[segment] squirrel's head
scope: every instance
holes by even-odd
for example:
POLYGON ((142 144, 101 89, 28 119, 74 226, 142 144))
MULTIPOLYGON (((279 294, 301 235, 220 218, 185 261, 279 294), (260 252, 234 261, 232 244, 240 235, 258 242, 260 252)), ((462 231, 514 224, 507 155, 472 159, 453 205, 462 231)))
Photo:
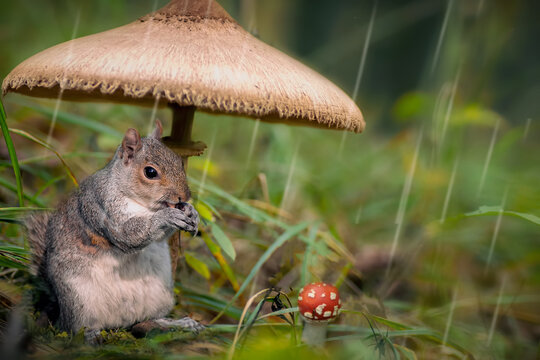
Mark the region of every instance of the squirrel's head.
POLYGON ((131 128, 127 130, 115 157, 115 167, 120 173, 122 191, 127 197, 150 210, 156 211, 164 207, 174 207, 177 203, 189 201, 190 192, 188 187, 181 157, 165 146, 161 141, 162 131, 161 121, 157 120, 155 129, 147 138, 141 138, 137 130, 131 128))

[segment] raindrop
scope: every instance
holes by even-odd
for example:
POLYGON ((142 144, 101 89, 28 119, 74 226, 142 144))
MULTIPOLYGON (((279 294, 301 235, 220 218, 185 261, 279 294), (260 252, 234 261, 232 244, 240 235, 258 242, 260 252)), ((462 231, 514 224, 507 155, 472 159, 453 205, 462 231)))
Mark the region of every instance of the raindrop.
POLYGON ((492 154, 494 148, 495 142, 499 128, 501 120, 500 117, 497 121, 497 122, 493 131, 491 140, 486 159, 480 181, 479 187, 477 192, 477 196, 480 196, 484 186, 489 166, 491 160, 492 154))
MULTIPOLYGON (((149 35, 154 25, 154 21, 147 21, 146 24, 147 24, 145 34, 143 41, 143 44, 146 44, 148 41, 149 35)), ((154 0, 151 13, 153 14, 156 11, 157 7, 157 0, 154 0)), ((151 20, 155 19, 154 18, 154 16, 152 16, 151 20)))
POLYGON ((290 165, 288 174, 284 191, 282 200, 280 205, 280 209, 285 209, 288 203, 289 197, 290 187, 291 187, 293 175, 296 167, 296 162, 300 143, 297 143, 290 165))
MULTIPOLYGON (((364 70, 366 60, 369 48, 371 41, 372 32, 377 10, 378 0, 375 0, 372 10, 369 24, 365 39, 360 62, 358 70, 354 88, 352 98, 354 102, 356 102, 360 85, 362 78, 364 70)), ((338 150, 338 158, 341 158, 343 151, 347 135, 347 131, 343 131, 342 137, 340 143, 338 150)))
POLYGON ((447 6, 444 19, 443 22, 439 36, 438 41, 433 60, 431 68, 431 74, 433 74, 439 59, 440 53, 440 52, 446 31, 448 23, 449 17, 454 0, 449 0, 447 6))
POLYGON ((524 130, 523 139, 524 141, 527 137, 529 132, 531 122, 531 118, 528 118, 526 121, 525 127, 524 130))
POLYGON ((241 18, 243 23, 246 27, 247 31, 252 34, 257 34, 256 25, 256 21, 255 0, 241 0, 241 18))
MULTIPOLYGON (((62 79, 59 84, 60 90, 56 101, 52 119, 49 129, 46 141, 49 144, 52 138, 59 110, 63 95, 65 82, 65 75, 63 75, 62 79)), ((70 40, 74 40, 77 34, 80 21, 81 9, 79 8, 75 17, 75 20, 70 40)), ((70 64, 69 63, 73 55, 73 44, 72 41, 69 45, 67 54, 66 55, 66 63, 70 64)))
POLYGON ((432 148, 432 161, 434 161, 436 157, 437 152, 440 151, 441 146, 441 142, 439 138, 440 135, 439 128, 440 119, 442 118, 443 108, 444 105, 451 95, 452 85, 447 82, 445 82, 441 87, 436 98, 436 99, 432 116, 433 123, 432 130, 432 136, 434 144, 432 148))
POLYGON ((502 279, 502 280, 497 301, 495 309, 491 323, 488 335, 487 344, 488 348, 491 344, 499 312, 501 301, 503 296, 503 292, 505 285, 506 281, 506 277, 505 275, 502 279))
POLYGON ((386 276, 388 276, 394 256, 396 251, 403 222, 406 207, 410 193, 414 176, 415 171, 423 136, 423 126, 419 133, 417 141, 414 155, 412 163, 404 183, 403 189, 396 218, 396 225, 397 225, 390 253, 390 259, 387 266, 386 272, 386 276))
POLYGON ((477 10, 477 16, 481 16, 480 15, 483 10, 484 5, 485 1, 486 0, 479 0, 477 10))
POLYGON ((445 328, 445 330, 443 338, 443 345, 445 346, 447 343, 449 334, 449 330, 450 330, 453 318, 453 315, 455 307, 457 295, 457 285, 454 289, 452 299, 450 306, 450 311, 447 320, 445 328))
POLYGON ((151 115, 147 133, 149 134, 151 133, 154 126, 157 110, 159 103, 161 95, 161 94, 158 93, 155 98, 155 99, 151 115))
POLYGON ((207 175, 209 168, 212 155, 216 137, 218 131, 218 127, 216 127, 212 136, 212 137, 208 150, 207 156, 205 160, 203 171, 199 188, 199 197, 204 191, 204 187, 206 180, 207 175))
POLYGON ((248 167, 251 161, 252 156, 254 149, 255 141, 259 126, 260 122, 260 119, 256 119, 251 138, 248 153, 248 157, 246 163, 246 168, 248 167))
POLYGON ((453 109, 454 101, 458 85, 461 73, 461 66, 460 66, 455 77, 452 87, 450 98, 449 98, 447 107, 444 119, 442 131, 441 135, 440 148, 442 148, 445 138, 452 111, 453 109))
POLYGON ((206 14, 207 18, 210 12, 211 8, 211 7, 213 0, 208 0, 208 4, 206 14))
POLYGON ((358 224, 362 215, 362 207, 360 207, 357 212, 355 218, 355 224, 358 224))
POLYGON ((491 262, 494 250, 495 245, 498 235, 503 215, 507 197, 508 193, 509 186, 507 186, 505 190, 499 211, 495 225, 494 231, 492 237, 490 247, 488 253, 487 261, 485 271, 487 272, 491 262))
POLYGON ((441 225, 445 221, 448 207, 452 193, 454 185, 455 179, 456 174, 459 162, 459 156, 457 156, 455 161, 449 183, 445 198, 442 212, 440 220, 441 225))
POLYGON ((51 123, 49 129, 47 139, 45 143, 50 144, 55 126, 56 124, 57 117, 62 99, 64 89, 60 88, 59 94, 56 100, 51 123))

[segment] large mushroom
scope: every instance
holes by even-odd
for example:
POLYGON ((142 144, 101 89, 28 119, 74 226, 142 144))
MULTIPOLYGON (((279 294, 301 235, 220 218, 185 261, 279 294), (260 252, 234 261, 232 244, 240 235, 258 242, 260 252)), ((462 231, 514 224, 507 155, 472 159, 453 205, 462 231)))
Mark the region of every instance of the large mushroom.
MULTIPOLYGON (((202 154, 205 148, 204 143, 192 141, 191 133, 195 109, 207 112, 235 114, 259 119, 263 121, 331 128, 359 132, 364 128, 363 117, 358 107, 342 90, 321 75, 249 34, 214 0, 172 0, 168 5, 129 24, 107 31, 76 39, 51 47, 29 58, 12 70, 4 80, 2 86, 3 94, 14 92, 32 96, 81 101, 107 101, 145 105, 169 106, 173 110, 172 134, 163 140, 187 162, 187 157, 202 154)), ((171 240, 171 249, 178 248, 179 236, 171 240)), ((173 267, 177 264, 174 256, 173 267)))

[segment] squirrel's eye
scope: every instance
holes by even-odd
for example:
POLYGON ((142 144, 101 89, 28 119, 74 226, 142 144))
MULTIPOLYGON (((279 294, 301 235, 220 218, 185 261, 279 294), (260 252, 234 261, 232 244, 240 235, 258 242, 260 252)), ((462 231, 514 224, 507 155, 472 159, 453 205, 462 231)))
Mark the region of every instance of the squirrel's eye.
POLYGON ((158 172, 155 168, 148 166, 144 168, 144 172, 145 176, 149 179, 153 179, 157 177, 158 176, 158 172))

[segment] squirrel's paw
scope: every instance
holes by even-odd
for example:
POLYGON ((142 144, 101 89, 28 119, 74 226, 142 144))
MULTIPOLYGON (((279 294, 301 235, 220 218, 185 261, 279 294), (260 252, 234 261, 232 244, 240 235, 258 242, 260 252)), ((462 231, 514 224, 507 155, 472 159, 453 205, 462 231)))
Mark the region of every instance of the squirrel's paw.
POLYGON ((163 212, 163 216, 164 216, 169 226, 173 227, 179 230, 183 230, 192 233, 196 233, 198 228, 199 216, 197 212, 191 204, 185 203, 183 209, 172 208, 168 208, 160 210, 159 212, 163 212))
POLYGON ((199 333, 205 329, 205 326, 194 320, 189 317, 185 317, 180 319, 172 319, 166 318, 156 319, 155 322, 164 327, 171 328, 179 328, 186 331, 190 331, 195 333, 199 333))

